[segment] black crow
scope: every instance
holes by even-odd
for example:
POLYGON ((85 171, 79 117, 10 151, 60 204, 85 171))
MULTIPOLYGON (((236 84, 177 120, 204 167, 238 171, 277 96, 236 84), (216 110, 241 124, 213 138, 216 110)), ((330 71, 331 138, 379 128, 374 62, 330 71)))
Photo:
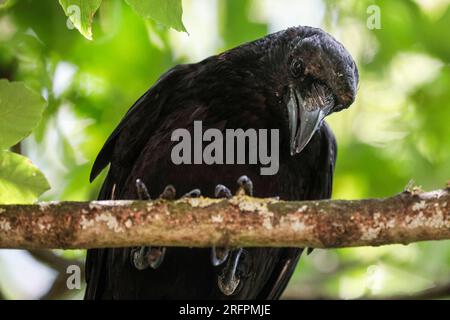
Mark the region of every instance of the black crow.
MULTIPOLYGON (((95 161, 91 175, 91 181, 110 163, 109 171, 100 193, 99 199, 145 199, 161 197, 171 199, 184 195, 193 196, 202 195, 210 197, 229 197, 238 187, 257 197, 279 197, 285 200, 307 200, 326 199, 330 197, 337 150, 334 135, 324 120, 325 116, 349 107, 354 101, 358 83, 358 71, 353 59, 343 46, 331 36, 320 29, 300 26, 281 31, 242 45, 194 64, 178 65, 166 72, 131 108, 109 138, 95 161), (214 128, 223 132, 229 129, 264 129, 279 130, 279 162, 276 175, 262 175, 259 164, 175 164, 171 156, 175 143, 171 138, 174 131, 181 128, 194 132, 194 121, 201 121, 204 128, 214 128)), ((86 262, 87 282, 86 299, 276 299, 280 297, 294 271, 302 250, 298 248, 203 248, 143 248, 89 249, 86 262)))

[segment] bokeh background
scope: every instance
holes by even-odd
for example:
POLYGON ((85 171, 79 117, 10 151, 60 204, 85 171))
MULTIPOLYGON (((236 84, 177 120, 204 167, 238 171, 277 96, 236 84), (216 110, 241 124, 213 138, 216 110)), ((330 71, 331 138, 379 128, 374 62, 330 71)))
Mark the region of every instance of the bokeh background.
MULTIPOLYGON (((329 121, 337 137, 339 149, 333 198, 349 199, 388 196, 400 192, 411 179, 426 190, 442 188, 450 177, 450 42, 447 34, 450 29, 450 0, 347 1, 303 0, 183 0, 184 15, 183 20, 189 34, 166 29, 140 17, 121 0, 105 0, 94 20, 94 41, 88 41, 75 30, 67 28, 67 19, 56 0, 16 0, 13 6, 0 10, 0 78, 23 81, 40 92, 49 101, 43 120, 33 135, 14 148, 30 158, 47 176, 52 188, 40 200, 88 200, 96 198, 102 177, 89 185, 88 176, 94 159, 106 139, 130 106, 167 69, 179 63, 194 62, 240 44, 291 26, 306 25, 321 27, 343 43, 358 63, 360 74, 360 87, 356 102, 350 109, 330 117, 329 121), (367 25, 370 5, 378 6, 381 16, 381 28, 371 30, 367 25)), ((316 250, 302 260, 285 294, 286 298, 314 299, 327 298, 339 299, 417 297, 450 298, 450 241, 378 247, 331 250, 316 250)), ((68 291, 65 285, 65 265, 73 263, 83 264, 84 251, 31 252, 14 250, 0 250, 0 297, 7 299, 81 298, 85 289, 68 291)))

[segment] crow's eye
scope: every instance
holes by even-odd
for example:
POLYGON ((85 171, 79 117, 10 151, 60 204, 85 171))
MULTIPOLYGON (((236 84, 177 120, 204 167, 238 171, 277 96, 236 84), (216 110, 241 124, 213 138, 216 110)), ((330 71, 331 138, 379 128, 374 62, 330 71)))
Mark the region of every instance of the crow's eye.
POLYGON ((302 73, 303 66, 301 61, 297 60, 294 60, 291 65, 291 72, 294 78, 298 78, 302 73))

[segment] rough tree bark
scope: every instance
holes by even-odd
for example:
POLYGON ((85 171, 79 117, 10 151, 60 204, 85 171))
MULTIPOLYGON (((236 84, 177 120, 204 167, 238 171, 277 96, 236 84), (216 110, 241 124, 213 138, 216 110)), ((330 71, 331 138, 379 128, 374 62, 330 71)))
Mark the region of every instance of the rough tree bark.
POLYGON ((406 191, 391 198, 350 201, 337 200, 323 201, 289 202, 272 199, 261 199, 238 196, 229 200, 200 198, 185 199, 169 202, 158 200, 149 202, 133 201, 124 201, 40 203, 35 205, 0 205, 0 248, 20 248, 24 249, 47 248, 89 248, 149 245, 199 247, 216 245, 225 246, 315 247, 326 248, 407 243, 426 240, 450 239, 450 201, 449 188, 430 192, 406 191))

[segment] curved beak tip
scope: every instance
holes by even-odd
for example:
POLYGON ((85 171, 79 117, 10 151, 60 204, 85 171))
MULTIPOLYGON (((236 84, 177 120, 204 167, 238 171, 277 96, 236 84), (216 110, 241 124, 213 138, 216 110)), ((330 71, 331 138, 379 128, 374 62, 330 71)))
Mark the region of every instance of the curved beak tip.
POLYGON ((315 99, 303 99, 299 93, 293 91, 291 94, 291 98, 288 104, 288 110, 290 133, 291 137, 290 142, 290 152, 292 156, 301 152, 306 147, 327 114, 325 110, 327 110, 329 106, 325 106, 314 102, 321 101, 328 101, 319 97, 315 97, 315 99))

